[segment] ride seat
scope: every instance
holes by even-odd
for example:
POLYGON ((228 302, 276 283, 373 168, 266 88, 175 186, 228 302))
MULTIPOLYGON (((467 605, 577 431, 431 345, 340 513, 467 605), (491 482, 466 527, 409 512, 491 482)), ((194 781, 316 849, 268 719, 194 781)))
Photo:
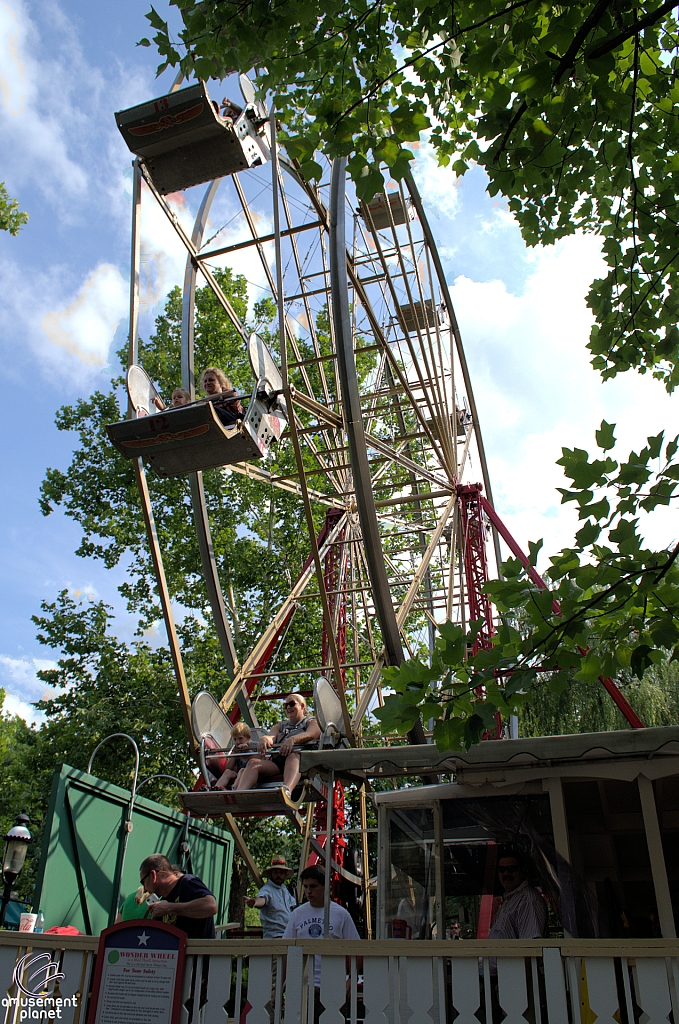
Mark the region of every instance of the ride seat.
POLYGON ((410 304, 399 305, 398 309, 408 334, 417 333, 418 330, 423 331, 443 324, 442 310, 436 305, 432 299, 425 299, 424 303, 419 300, 410 304))
POLYGON ((227 756, 223 752, 218 742, 210 734, 206 734, 201 738, 203 742, 205 763, 210 773, 218 779, 226 769, 227 756), (219 756, 210 756, 209 751, 219 751, 219 756))
POLYGON ((160 194, 169 194, 264 163, 270 158, 266 122, 259 116, 255 106, 248 104, 244 110, 231 104, 232 117, 222 117, 207 91, 203 81, 119 112, 115 116, 118 127, 130 151, 143 160, 160 194))
POLYGON ((248 340, 248 355, 257 380, 244 418, 231 426, 222 422, 212 403, 202 401, 148 415, 158 394, 154 386, 142 368, 136 364, 129 367, 126 380, 129 397, 137 418, 124 420, 106 427, 109 439, 126 459, 145 457, 161 477, 166 478, 261 458, 282 435, 288 414, 280 375, 272 355, 263 340, 253 333, 248 340))
POLYGON ((404 204, 401 194, 397 191, 389 194, 379 193, 366 205, 370 215, 366 216, 366 206, 361 206, 360 213, 367 226, 371 231, 371 222, 377 230, 390 228, 393 220, 394 225, 404 224, 408 220, 415 220, 416 212, 411 199, 407 198, 404 204))
POLYGON ((316 717, 322 731, 322 735, 319 744, 319 749, 333 749, 348 745, 341 702, 334 688, 326 678, 321 676, 314 681, 314 701, 316 712, 316 717))
POLYGON ((210 693, 202 690, 193 700, 191 710, 191 722, 194 738, 199 747, 199 762, 205 783, 209 784, 209 774, 216 774, 207 763, 209 761, 215 761, 215 768, 222 764, 217 778, 224 772, 226 759, 229 755, 233 746, 231 723, 210 693), (207 752, 212 750, 218 751, 224 756, 220 758, 211 758, 207 752))
POLYGON ((106 427, 108 437, 121 454, 129 459, 145 457, 161 478, 179 476, 198 471, 261 458, 268 448, 250 424, 248 417, 233 426, 224 426, 216 413, 212 403, 198 403, 182 407, 167 409, 160 413, 132 420, 124 420, 106 427))

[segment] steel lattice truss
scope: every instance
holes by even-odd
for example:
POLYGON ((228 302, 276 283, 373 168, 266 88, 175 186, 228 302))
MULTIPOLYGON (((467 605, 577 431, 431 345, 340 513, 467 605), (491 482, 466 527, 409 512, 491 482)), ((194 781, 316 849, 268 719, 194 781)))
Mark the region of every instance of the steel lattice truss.
MULTIPOLYGON (((275 455, 266 462, 236 464, 230 469, 300 497, 300 517, 323 505, 329 513, 320 535, 310 537, 311 553, 298 578, 253 649, 238 659, 214 555, 200 471, 190 477, 195 522, 209 597, 230 681, 220 705, 234 719, 241 712, 253 720, 253 703, 261 691, 309 687, 314 675, 325 674, 341 693, 348 735, 358 743, 366 716, 379 698, 382 667, 430 648, 435 624, 450 619, 466 623, 479 615, 480 588, 488 572, 481 510, 471 548, 466 515, 457 498, 461 483, 481 479, 486 496, 490 491, 478 418, 460 335, 440 261, 414 181, 393 183, 367 207, 346 193, 343 167, 327 168, 330 181, 317 187, 306 184, 279 151, 272 164, 232 174, 208 186, 189 237, 141 160, 136 165, 135 212, 140 212, 142 178, 188 250, 183 302, 182 368, 185 386, 194 394, 193 331, 195 289, 199 275, 210 286, 245 341, 247 333, 214 276, 215 261, 226 256, 257 256, 261 277, 280 310, 286 345, 276 353, 295 416, 280 444, 294 448, 295 463, 275 455), (313 601, 322 607, 324 627, 318 651, 309 651, 309 664, 276 679, 276 660, 284 657, 285 632, 297 607, 313 601), (220 245, 219 232, 204 245, 210 211, 219 188, 221 207, 230 213, 229 235, 240 240, 220 245)), ((173 655, 188 720, 188 695, 156 540, 154 552, 173 655)), ((136 472, 152 540, 155 531, 141 462, 136 472)), ((133 293, 131 338, 136 338, 137 312, 133 293)))

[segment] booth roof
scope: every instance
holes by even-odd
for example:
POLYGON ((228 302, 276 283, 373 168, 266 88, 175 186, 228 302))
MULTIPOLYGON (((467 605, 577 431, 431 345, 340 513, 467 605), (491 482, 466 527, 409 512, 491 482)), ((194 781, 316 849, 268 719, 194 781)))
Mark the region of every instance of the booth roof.
POLYGON ((311 751, 302 751, 300 768, 303 775, 312 775, 319 771, 333 770, 338 775, 364 778, 414 775, 451 774, 469 768, 514 767, 536 765, 540 763, 571 763, 586 760, 605 760, 679 754, 679 725, 630 730, 486 741, 466 751, 439 752, 435 745, 372 747, 311 751))

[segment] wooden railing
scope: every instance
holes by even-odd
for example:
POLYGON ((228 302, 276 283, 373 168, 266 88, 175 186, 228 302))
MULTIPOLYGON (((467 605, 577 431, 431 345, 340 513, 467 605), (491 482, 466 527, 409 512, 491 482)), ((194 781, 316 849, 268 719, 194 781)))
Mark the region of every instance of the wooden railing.
MULTIPOLYGON (((608 1024, 679 1024, 679 940, 454 941, 443 942, 310 940, 291 943, 281 941, 189 941, 183 981, 181 1024, 315 1024, 448 1024, 608 1024), (320 956, 320 991, 314 987, 314 956, 320 956)), ((15 963, 29 951, 49 951, 65 976, 50 993, 62 1000, 60 1019, 67 1024, 84 1024, 98 939, 87 937, 24 936, 0 932, 0 986, 3 1024, 16 1024, 38 1018, 22 1016, 13 981, 15 963)))

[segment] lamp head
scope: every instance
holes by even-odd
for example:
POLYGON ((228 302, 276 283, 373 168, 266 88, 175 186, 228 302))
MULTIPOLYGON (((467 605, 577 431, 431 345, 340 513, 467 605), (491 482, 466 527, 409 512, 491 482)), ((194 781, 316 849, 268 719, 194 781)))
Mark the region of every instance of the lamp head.
POLYGON ((16 817, 14 825, 5 836, 5 848, 2 865, 2 872, 6 882, 13 881, 22 870, 26 857, 28 845, 33 841, 27 825, 30 819, 24 811, 16 817))

